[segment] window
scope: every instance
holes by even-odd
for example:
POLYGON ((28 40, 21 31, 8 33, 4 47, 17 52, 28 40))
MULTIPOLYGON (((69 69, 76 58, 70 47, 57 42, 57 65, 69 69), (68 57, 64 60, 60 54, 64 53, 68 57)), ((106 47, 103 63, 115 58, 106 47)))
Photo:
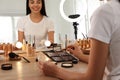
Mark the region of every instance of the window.
POLYGON ((7 42, 11 43, 15 42, 17 40, 17 36, 16 25, 18 18, 25 15, 26 11, 26 7, 25 9, 26 5, 26 0, 0 0, 0 29, 1 27, 0 32, 0 44, 2 42, 9 43, 7 42))
POLYGON ((2 42, 9 43, 7 42, 11 43, 15 42, 17 39, 17 32, 16 28, 17 20, 18 20, 20 16, 19 17, 15 16, 0 16, 0 28, 1 26, 0 33, 0 42, 2 42))

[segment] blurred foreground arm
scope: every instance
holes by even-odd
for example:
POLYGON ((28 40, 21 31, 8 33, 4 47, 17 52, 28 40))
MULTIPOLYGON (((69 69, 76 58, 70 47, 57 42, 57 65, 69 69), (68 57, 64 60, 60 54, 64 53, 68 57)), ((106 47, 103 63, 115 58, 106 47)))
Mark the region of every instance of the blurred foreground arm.
MULTIPOLYGON (((45 75, 59 78, 65 80, 102 80, 103 78, 103 76, 105 68, 108 55, 108 49, 109 45, 100 41, 99 41, 95 39, 91 39, 91 47, 89 59, 88 68, 86 72, 86 73, 77 72, 69 71, 67 69, 59 67, 54 64, 50 62, 45 62, 41 64, 41 63, 40 61, 39 66, 43 71, 45 75), (40 67, 41 66, 43 67, 40 67), (70 76, 71 75, 73 76, 70 76)), ((73 55, 76 55, 77 57, 81 57, 78 54, 79 53, 81 53, 81 50, 79 48, 75 47, 77 50, 78 48, 78 52, 76 49, 74 52, 74 53, 78 53, 73 55)))

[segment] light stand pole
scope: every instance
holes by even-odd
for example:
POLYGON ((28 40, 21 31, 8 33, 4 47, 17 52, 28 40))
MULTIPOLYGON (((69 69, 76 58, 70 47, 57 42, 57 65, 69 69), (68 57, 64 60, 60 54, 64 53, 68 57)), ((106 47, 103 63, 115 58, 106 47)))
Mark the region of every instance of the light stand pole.
MULTIPOLYGON (((78 31, 77 25, 80 25, 76 22, 73 22, 74 30, 75 38, 77 41, 77 29, 78 31)), ((77 18, 81 16, 78 14, 74 14, 76 15, 69 15, 69 19, 70 18, 74 19, 77 18)))
POLYGON ((75 38, 77 41, 77 29, 78 31, 77 25, 80 25, 76 22, 73 22, 74 30, 75 38))

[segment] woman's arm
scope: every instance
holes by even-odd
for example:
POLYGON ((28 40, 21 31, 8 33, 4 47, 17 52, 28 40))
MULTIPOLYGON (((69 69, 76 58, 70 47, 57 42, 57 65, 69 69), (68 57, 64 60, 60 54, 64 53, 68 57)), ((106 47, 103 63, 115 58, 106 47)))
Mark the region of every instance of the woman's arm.
POLYGON ((23 42, 23 40, 25 37, 24 36, 24 32, 18 31, 18 41, 23 42))
POLYGON ((83 53, 84 54, 81 54, 79 59, 84 62, 87 63, 89 62, 89 55, 87 55, 83 53))
POLYGON ((103 78, 103 76, 105 68, 108 55, 108 47, 109 45, 100 41, 93 39, 91 39, 91 47, 89 59, 88 68, 87 72, 83 74, 81 73, 67 71, 63 69, 59 70, 58 71, 59 74, 57 76, 62 79, 66 80, 70 79, 68 80, 102 80, 103 78), (71 74, 72 76, 70 77, 69 75, 71 74))
POLYGON ((79 60, 84 62, 87 63, 88 63, 89 57, 89 55, 84 54, 83 50, 81 50, 80 46, 76 44, 72 45, 71 45, 67 47, 67 50, 71 53, 75 55, 73 56, 77 56, 75 57, 79 58, 79 60))
POLYGON ((48 40, 50 40, 50 42, 54 43, 54 31, 50 31, 49 33, 48 31, 48 40))
POLYGON ((109 45, 100 41, 93 39, 91 39, 91 47, 89 59, 88 68, 86 72, 86 73, 75 72, 69 71, 63 68, 56 67, 56 65, 49 64, 47 63, 43 64, 43 68, 42 66, 43 71, 45 74, 46 75, 57 77, 64 80, 102 80, 104 72, 104 70, 105 68, 108 55, 108 49, 109 45), (71 75, 73 76, 70 76, 71 75))
POLYGON ((90 80, 102 80, 104 72, 104 71, 106 64, 106 63, 108 56, 109 50, 108 52, 109 48, 109 44, 104 43, 95 39, 91 39, 91 48, 90 52, 89 61, 87 75, 90 80))

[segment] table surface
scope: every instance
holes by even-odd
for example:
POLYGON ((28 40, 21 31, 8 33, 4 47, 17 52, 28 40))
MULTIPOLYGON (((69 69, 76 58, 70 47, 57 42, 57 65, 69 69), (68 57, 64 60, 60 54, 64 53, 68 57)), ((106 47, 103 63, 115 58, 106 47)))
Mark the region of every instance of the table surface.
MULTIPOLYGON (((27 58, 26 53, 21 54, 23 53, 19 54, 20 55, 25 56, 29 61, 30 59, 30 63, 28 63, 23 59, 22 59, 18 61, 10 61, 8 60, 7 62, 11 63, 13 67, 13 69, 11 70, 4 70, 0 69, 0 80, 59 80, 59 79, 51 77, 46 76, 40 71, 38 67, 38 63, 35 61, 36 57, 28 57, 27 58)), ((83 63, 84 62, 80 62, 77 64, 73 64, 75 65, 71 68, 65 68, 69 70, 76 71, 85 72, 87 68, 87 64, 83 63)), ((37 54, 37 57, 39 57, 39 60, 45 61, 50 59, 41 52, 39 52, 35 54, 37 54)), ((0 65, 1 65, 6 62, 4 60, 0 60, 0 65)), ((58 63, 57 66, 60 66, 61 64, 62 63, 58 63)))

